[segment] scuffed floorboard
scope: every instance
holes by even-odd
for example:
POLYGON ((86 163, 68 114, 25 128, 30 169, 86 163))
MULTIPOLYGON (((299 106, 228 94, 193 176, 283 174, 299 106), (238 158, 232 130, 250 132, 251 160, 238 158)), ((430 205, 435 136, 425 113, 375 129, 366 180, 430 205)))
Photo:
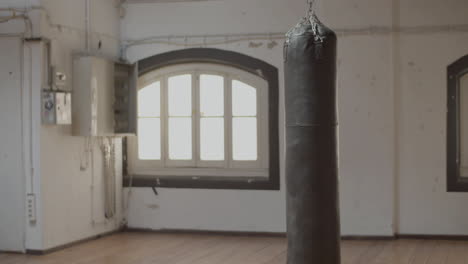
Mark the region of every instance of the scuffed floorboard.
MULTIPOLYGON (((286 239, 279 237, 243 236, 231 235, 176 234, 131 232, 117 234, 81 244, 43 256, 36 256, 0 253, 0 264, 7 264, 222 264, 286 264, 286 239)), ((345 240, 342 244, 342 264, 349 264, 448 264, 459 264, 468 263, 468 241, 405 240, 384 241, 380 240, 376 241, 365 240, 361 241, 345 240)))

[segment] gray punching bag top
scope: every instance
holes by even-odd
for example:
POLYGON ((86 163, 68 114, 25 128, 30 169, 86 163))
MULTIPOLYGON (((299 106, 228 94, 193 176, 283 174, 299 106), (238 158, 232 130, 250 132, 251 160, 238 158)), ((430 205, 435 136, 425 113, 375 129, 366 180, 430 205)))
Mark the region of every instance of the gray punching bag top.
POLYGON ((314 13, 308 18, 304 17, 296 26, 289 30, 285 37, 287 37, 286 42, 287 44, 290 43, 291 39, 298 36, 308 35, 312 35, 315 41, 319 41, 323 42, 325 39, 330 37, 336 39, 336 36, 334 32, 323 24, 314 13))
POLYGON ((335 33, 323 25, 315 15, 310 15, 288 32, 285 47, 285 98, 286 120, 286 167, 287 203, 288 264, 340 264, 340 238, 338 196, 337 116, 336 101, 336 45, 337 39, 335 33))

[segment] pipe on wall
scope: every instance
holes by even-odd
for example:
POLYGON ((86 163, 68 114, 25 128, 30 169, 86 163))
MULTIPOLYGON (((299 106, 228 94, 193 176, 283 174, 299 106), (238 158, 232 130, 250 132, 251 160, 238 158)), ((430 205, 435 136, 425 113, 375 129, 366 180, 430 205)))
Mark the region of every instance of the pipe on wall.
POLYGON ((86 43, 85 44, 85 48, 86 52, 90 52, 91 50, 91 39, 90 35, 91 31, 90 16, 90 0, 85 0, 85 39, 86 43))

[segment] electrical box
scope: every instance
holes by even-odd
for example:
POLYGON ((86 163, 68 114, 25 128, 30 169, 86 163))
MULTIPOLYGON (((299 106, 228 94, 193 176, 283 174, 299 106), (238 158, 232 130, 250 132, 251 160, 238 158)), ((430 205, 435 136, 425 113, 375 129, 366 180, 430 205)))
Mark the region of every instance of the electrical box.
POLYGON ((111 136, 136 133, 136 66, 118 63, 108 59, 90 56, 74 57, 73 68, 73 91, 74 97, 73 112, 73 134, 77 136, 111 136))
POLYGON ((72 123, 72 110, 71 93, 67 92, 58 92, 54 91, 44 90, 42 94, 42 123, 45 125, 68 125, 72 123))
POLYGON ((115 100, 114 105, 114 125, 115 133, 120 134, 136 134, 137 128, 137 67, 133 65, 117 63, 114 66, 114 96, 115 100))

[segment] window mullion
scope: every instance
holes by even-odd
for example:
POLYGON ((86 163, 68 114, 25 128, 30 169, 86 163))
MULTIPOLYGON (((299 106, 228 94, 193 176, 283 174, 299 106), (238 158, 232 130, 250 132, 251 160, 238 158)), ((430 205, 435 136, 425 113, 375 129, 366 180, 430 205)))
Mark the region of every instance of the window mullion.
POLYGON ((256 87, 256 114, 255 118, 257 129, 257 136, 257 161, 255 161, 259 164, 262 164, 262 153, 263 155, 262 147, 263 147, 261 134, 262 135, 263 124, 260 123, 260 120, 262 120, 261 115, 261 106, 262 106, 261 102, 262 96, 262 92, 260 88, 256 87))
POLYGON ((200 164, 200 76, 198 72, 194 72, 192 76, 192 118, 193 128, 192 136, 193 148, 192 146, 193 153, 194 165, 198 167, 200 164))
POLYGON ((257 90, 257 113, 256 117, 257 129, 257 148, 258 166, 264 166, 267 159, 267 150, 266 152, 268 141, 268 133, 267 135, 268 127, 268 116, 266 115, 268 107, 268 102, 264 99, 268 96, 265 90, 258 87, 257 90))
POLYGON ((231 169, 232 165, 232 81, 229 75, 225 75, 224 77, 225 83, 225 115, 225 155, 226 167, 231 169))
POLYGON ((169 78, 165 77, 162 79, 161 94, 160 98, 162 98, 161 103, 161 138, 162 136, 161 142, 162 140, 161 149, 161 155, 162 159, 163 167, 167 167, 167 160, 169 159, 168 154, 169 153, 168 148, 168 139, 169 141, 168 132, 168 124, 169 120, 168 115, 168 106, 169 108, 168 99, 168 79, 169 78))

